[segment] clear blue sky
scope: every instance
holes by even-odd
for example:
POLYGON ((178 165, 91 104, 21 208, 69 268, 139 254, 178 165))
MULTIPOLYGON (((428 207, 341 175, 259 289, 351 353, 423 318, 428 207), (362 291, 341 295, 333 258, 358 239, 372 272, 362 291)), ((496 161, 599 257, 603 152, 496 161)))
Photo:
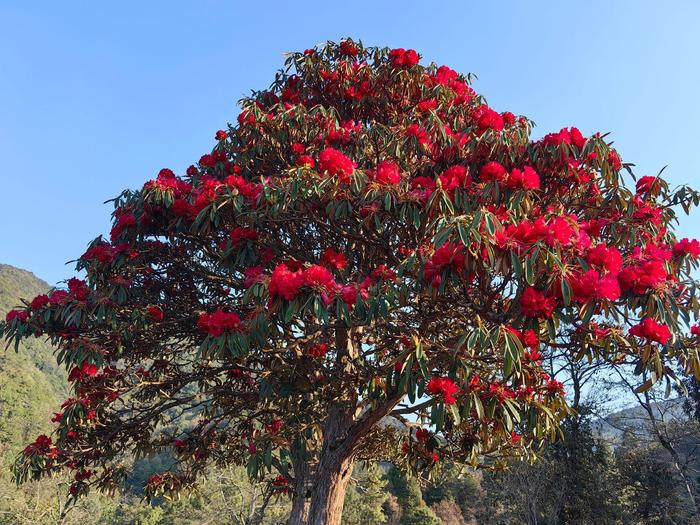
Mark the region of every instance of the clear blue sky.
MULTIPOLYGON (((475 2, 387 1, 322 2, 146 1, 97 2, 0 0, 0 174, 2 197, 0 208, 0 261, 22 267, 53 283, 73 275, 64 263, 79 256, 92 238, 109 230, 110 206, 101 204, 127 187, 137 188, 164 166, 180 172, 213 146, 213 133, 237 116, 236 101, 250 90, 266 87, 283 61, 282 53, 346 36, 362 39, 365 44, 415 48, 429 61, 479 75, 475 86, 495 109, 527 115, 537 122, 536 136, 574 124, 584 132, 609 131, 624 159, 638 165, 638 174, 655 174, 668 163, 667 177, 674 183, 700 184, 697 167, 700 138, 700 1, 475 2)), ((699 211, 681 224, 683 235, 700 236, 699 211)))

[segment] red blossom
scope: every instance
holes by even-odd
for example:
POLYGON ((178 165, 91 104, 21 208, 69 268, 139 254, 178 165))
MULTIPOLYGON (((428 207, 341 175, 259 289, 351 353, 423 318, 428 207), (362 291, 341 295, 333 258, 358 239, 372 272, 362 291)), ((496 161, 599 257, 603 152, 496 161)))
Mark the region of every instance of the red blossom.
POLYGON ((483 166, 480 171, 480 180, 483 182, 504 182, 506 177, 506 171, 504 167, 499 163, 495 161, 490 161, 483 166))
POLYGON ((580 303, 584 303, 593 299, 599 299, 612 301, 617 300, 620 296, 620 287, 616 275, 602 275, 592 269, 584 273, 573 276, 570 281, 575 301, 580 303))
POLYGON ((313 265, 304 270, 304 284, 311 286, 318 286, 326 290, 330 290, 334 289, 336 284, 333 275, 326 267, 319 265, 313 265))
POLYGON ((610 247, 601 243, 590 249, 586 255, 586 259, 588 263, 615 274, 621 269, 622 263, 622 257, 618 249, 614 247, 610 247))
POLYGON ((255 266, 244 269, 244 286, 247 288, 251 287, 254 283, 262 282, 264 272, 262 266, 255 266))
POLYGON ((77 381, 81 381, 86 378, 91 377, 95 377, 98 372, 97 366, 95 364, 85 361, 78 367, 74 367, 69 374, 68 380, 72 382, 77 381))
POLYGON ((643 176, 637 181, 636 186, 636 193, 639 194, 657 193, 661 187, 660 178, 653 176, 643 176))
POLYGON ((90 290, 85 282, 85 281, 76 278, 72 278, 68 280, 68 286, 71 297, 77 301, 83 302, 87 300, 90 294, 90 290))
POLYGON ((429 144, 430 140, 427 131, 416 123, 409 125, 406 129, 406 135, 411 138, 413 138, 420 144, 429 144))
POLYGON ((697 259, 700 255, 700 242, 696 239, 691 240, 687 238, 683 238, 674 245, 673 244, 672 252, 675 257, 679 257, 687 255, 693 259, 697 259))
POLYGON ((443 402, 447 405, 455 404, 456 402, 455 394, 459 393, 459 389, 455 383, 449 378, 434 377, 429 380, 426 388, 426 392, 431 395, 438 395, 442 396, 443 402))
POLYGON ((320 343, 310 346, 307 352, 310 356, 316 358, 320 358, 325 356, 328 350, 328 345, 325 343, 320 343))
POLYGON ((321 256, 321 263, 326 266, 333 269, 338 270, 344 270, 347 266, 347 260, 345 255, 330 248, 324 250, 321 256))
POLYGON ((333 148, 326 148, 319 154, 319 171, 329 176, 338 176, 339 180, 344 183, 349 181, 349 177, 352 175, 355 165, 348 157, 339 151, 333 148))
POLYGON ((255 229, 247 227, 236 227, 230 232, 229 237, 232 245, 236 245, 240 243, 245 241, 249 241, 253 242, 258 239, 258 233, 255 229))
POLYGON ((271 298, 280 297, 289 300, 293 300, 301 287, 305 284, 306 280, 303 270, 290 271, 283 262, 274 269, 269 282, 268 290, 271 298))
POLYGON ((401 179, 399 167, 395 162, 384 160, 377 167, 375 177, 375 181, 380 184, 391 185, 398 184, 401 179))
POLYGON ((32 310, 39 310, 45 308, 49 303, 49 297, 45 294, 40 294, 33 299, 30 304, 32 310))
POLYGON ((650 317, 646 317, 641 322, 634 326, 629 331, 630 335, 648 339, 659 343, 663 345, 670 339, 671 333, 667 325, 659 323, 650 317))
POLYGON ((550 318, 555 307, 555 303, 553 298, 547 296, 540 291, 532 287, 527 287, 521 295, 520 302, 521 310, 526 316, 533 317, 541 317, 550 318))
POLYGON ((492 130, 498 132, 502 131, 504 127, 504 121, 502 115, 492 109, 483 103, 473 111, 473 117, 477 126, 477 133, 480 134, 488 130, 492 130))
POLYGON ((226 312, 221 309, 218 309, 212 313, 204 313, 200 314, 197 324, 198 328, 203 331, 214 337, 219 337, 225 333, 234 332, 240 332, 242 329, 241 320, 238 314, 231 312, 226 312))
POLYGON ((340 43, 339 48, 341 53, 345 55, 352 56, 357 55, 359 51, 352 40, 345 40, 340 43))
POLYGON ((147 307, 147 313, 149 318, 153 321, 158 322, 163 321, 164 317, 164 313, 161 307, 154 305, 147 307))
POLYGON ((500 382, 494 382, 489 385, 489 389, 487 393, 485 393, 485 397, 490 398, 495 398, 500 404, 504 403, 506 399, 513 399, 516 397, 516 393, 506 385, 500 382))
POLYGON ((521 170, 516 168, 511 171, 508 175, 505 186, 509 189, 519 189, 527 191, 530 190, 540 189, 540 178, 536 171, 531 166, 526 166, 521 170))
POLYGON ((388 56, 394 67, 411 67, 415 65, 419 62, 419 54, 414 50, 410 49, 406 50, 402 48, 396 48, 389 51, 388 56))
POLYGON ((453 191, 458 188, 467 186, 469 180, 469 176, 466 167, 460 165, 458 166, 453 166, 444 171, 438 178, 443 189, 447 191, 453 191))
POLYGON ((300 155, 297 159, 295 163, 296 166, 301 167, 305 167, 312 168, 315 166, 315 162, 313 158, 311 156, 307 155, 300 155))
POLYGON ((7 323, 12 323, 16 319, 22 322, 26 322, 29 318, 29 312, 25 310, 20 310, 14 309, 9 311, 6 315, 5 319, 7 323))

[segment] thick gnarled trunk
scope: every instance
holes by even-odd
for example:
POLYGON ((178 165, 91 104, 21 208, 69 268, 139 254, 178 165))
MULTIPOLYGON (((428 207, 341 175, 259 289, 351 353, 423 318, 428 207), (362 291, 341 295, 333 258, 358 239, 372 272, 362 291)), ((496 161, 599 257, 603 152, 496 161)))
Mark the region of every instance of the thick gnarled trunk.
POLYGON ((341 521, 345 495, 352 472, 353 466, 353 458, 348 458, 337 465, 324 471, 320 471, 313 491, 309 515, 308 525, 339 525, 341 521))
POLYGON ((340 407, 335 407, 328 416, 325 429, 324 442, 320 452, 313 453, 311 458, 304 459, 299 454, 292 457, 295 476, 293 490, 293 506, 288 525, 336 525, 340 523, 345 495, 352 471, 354 455, 354 447, 347 447, 347 443, 339 439, 343 429, 347 429, 351 421, 347 421, 347 413, 340 407))

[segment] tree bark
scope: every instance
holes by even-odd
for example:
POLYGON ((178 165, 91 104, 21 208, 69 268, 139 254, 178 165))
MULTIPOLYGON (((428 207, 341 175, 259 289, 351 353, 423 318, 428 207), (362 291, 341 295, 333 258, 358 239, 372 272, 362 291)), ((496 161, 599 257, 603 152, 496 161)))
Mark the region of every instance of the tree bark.
POLYGON ((319 470, 316 484, 313 490, 309 516, 308 525, 339 525, 341 521, 345 495, 352 472, 354 458, 350 457, 336 463, 328 465, 319 464, 319 470))
POLYGON ((292 509, 290 517, 288 521, 288 525, 307 525, 311 500, 311 492, 315 483, 316 465, 315 461, 302 457, 300 453, 292 453, 292 461, 294 473, 294 481, 292 495, 292 509))

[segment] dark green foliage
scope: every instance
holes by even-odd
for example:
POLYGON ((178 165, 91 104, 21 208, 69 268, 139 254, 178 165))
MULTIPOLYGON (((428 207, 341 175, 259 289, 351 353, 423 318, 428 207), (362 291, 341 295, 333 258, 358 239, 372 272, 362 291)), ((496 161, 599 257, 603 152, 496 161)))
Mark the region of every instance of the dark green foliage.
POLYGON ((440 473, 427 487, 424 493, 424 500, 431 507, 435 507, 444 501, 448 501, 456 503, 462 516, 466 518, 472 518, 474 508, 479 505, 483 495, 479 485, 473 474, 463 469, 460 471, 454 464, 449 464, 444 467, 440 473))
POLYGON ((685 488, 682 481, 674 470, 664 450, 658 446, 645 446, 636 440, 626 440, 618 451, 616 460, 619 477, 617 488, 623 502, 623 523, 628 524, 662 525, 676 523, 690 524, 697 523, 697 510, 693 508, 685 494, 685 488))
POLYGON ((409 476, 395 468, 391 468, 387 475, 391 492, 397 497, 402 509, 401 525, 440 525, 441 522, 424 501, 419 482, 415 477, 409 476))
POLYGON ((613 458, 609 449, 595 437, 588 425, 577 419, 571 418, 564 426, 566 439, 547 448, 541 462, 531 465, 524 463, 513 464, 508 472, 486 474, 484 480, 484 487, 488 496, 488 510, 482 513, 482 521, 491 524, 513 524, 518 523, 555 525, 560 524, 574 525, 607 524, 611 525, 617 523, 619 494, 610 488, 615 486, 613 458))
POLYGON ((353 474, 353 480, 348 488, 345 498, 345 503, 342 521, 343 525, 379 525, 387 522, 387 517, 382 508, 389 496, 387 489, 387 480, 382 477, 379 468, 376 464, 368 467, 356 465, 353 474))

